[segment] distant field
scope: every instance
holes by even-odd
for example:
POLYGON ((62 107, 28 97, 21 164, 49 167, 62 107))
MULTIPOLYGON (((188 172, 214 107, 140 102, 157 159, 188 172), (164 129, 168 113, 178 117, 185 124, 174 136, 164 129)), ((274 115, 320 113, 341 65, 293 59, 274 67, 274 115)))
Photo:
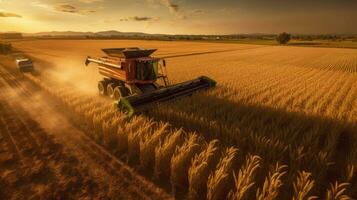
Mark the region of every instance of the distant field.
MULTIPOLYGON (((347 48, 356 49, 357 47, 357 40, 344 40, 340 41, 324 40, 313 40, 309 41, 301 40, 291 40, 288 44, 287 46, 291 46, 312 47, 317 47, 338 48, 347 48)), ((228 43, 245 44, 266 45, 279 45, 276 40, 249 39, 243 39, 239 40, 213 40, 209 42, 220 43, 228 43)))
MULTIPOLYGON (((337 48, 357 49, 357 39, 335 40, 299 40, 293 39, 286 45, 288 46, 311 47, 337 48)), ((274 39, 253 39, 249 38, 247 39, 225 40, 224 39, 212 40, 187 40, 169 41, 172 42, 177 42, 192 43, 190 42, 197 43, 195 42, 202 43, 213 43, 236 44, 240 44, 263 45, 274 45, 279 46, 278 42, 274 39)), ((24 38, 24 39, 9 40, 5 40, 5 42, 19 42, 32 41, 37 39, 24 38)), ((154 40, 146 40, 152 42, 156 41, 157 42, 164 42, 166 41, 154 40)), ((119 40, 105 39, 111 41, 117 41, 119 40)), ((104 41, 99 39, 93 39, 94 41, 98 40, 99 41, 104 41)), ((65 39, 57 38, 59 39, 54 40, 67 40, 65 39)), ((69 39, 73 41, 77 41, 79 40, 73 39, 69 39)), ((83 39, 79 39, 87 41, 89 40, 83 39)), ((130 41, 130 40, 121 40, 124 41, 130 41)), ((136 42, 138 40, 131 40, 136 42)), ((39 39, 42 40, 44 39, 39 39)))
MULTIPOLYGON (((219 154, 221 161, 210 166, 207 173, 212 176, 203 176, 204 183, 208 182, 208 196, 217 189, 214 183, 221 181, 227 189, 237 193, 241 190, 233 184, 233 170, 237 176, 240 170, 247 170, 254 166, 254 162, 250 163, 250 159, 255 160, 257 167, 250 181, 255 183, 245 195, 251 199, 262 194, 264 182, 275 179, 269 174, 275 173, 278 177, 275 181, 282 183, 276 199, 290 199, 301 192, 304 185, 313 182, 313 188, 304 195, 309 196, 317 195, 323 200, 328 191, 346 189, 345 194, 356 197, 357 191, 357 109, 357 50, 338 48, 303 48, 291 46, 254 45, 261 43, 248 44, 226 43, 176 42, 121 40, 39 40, 12 43, 14 47, 34 57, 39 70, 49 74, 44 84, 52 87, 56 84, 56 88, 69 88, 74 87, 90 97, 83 102, 95 113, 95 101, 96 84, 100 77, 95 66, 84 67, 85 56, 102 56, 100 48, 137 46, 145 48, 159 48, 155 56, 166 58, 169 78, 174 82, 179 82, 203 75, 209 76, 218 82, 217 88, 185 98, 153 106, 149 112, 135 123, 149 123, 149 119, 170 123, 175 128, 181 128, 188 132, 194 132, 193 136, 187 136, 186 141, 180 150, 188 149, 188 153, 183 155, 176 152, 170 167, 179 167, 189 179, 183 182, 192 193, 192 180, 196 180, 194 171, 205 159, 196 157, 191 165, 194 152, 203 152, 209 148, 193 137, 203 137, 207 142, 217 138, 221 144, 220 149, 234 147, 238 149, 238 154, 234 150, 219 154), (330 184, 337 181, 344 184, 332 189, 330 184), (198 145, 200 150, 192 150, 189 141, 198 145), (254 159, 249 155, 257 155, 260 159, 254 159), (278 163, 284 168, 274 167, 278 163), (230 181, 223 179, 226 174, 230 181), (186 172, 189 165, 191 173, 186 172), (298 175, 302 181, 297 181, 298 175)), ((311 44, 296 43, 292 40, 292 45, 302 46, 357 47, 356 42, 326 43, 315 41, 311 44)), ((130 131, 128 142, 136 141, 143 146, 149 134, 136 135, 130 131)), ((118 120, 116 114, 111 114, 112 118, 103 116, 103 111, 100 119, 94 114, 96 120, 102 120, 106 123, 105 119, 118 120)), ((80 102, 80 98, 71 93, 66 101, 72 98, 74 102, 80 102)), ((83 112, 88 109, 74 103, 83 112)), ((176 186, 176 179, 171 177, 172 186, 176 186)), ((116 136, 117 126, 113 132, 116 136)))

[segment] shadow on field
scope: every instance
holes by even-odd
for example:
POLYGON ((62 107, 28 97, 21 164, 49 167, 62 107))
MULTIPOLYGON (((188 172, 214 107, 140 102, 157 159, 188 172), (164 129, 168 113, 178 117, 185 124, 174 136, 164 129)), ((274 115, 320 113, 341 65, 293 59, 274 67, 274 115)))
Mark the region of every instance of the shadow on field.
MULTIPOLYGON (((317 190, 328 187, 330 183, 340 180, 344 177, 348 165, 353 161, 356 156, 357 127, 356 123, 350 123, 331 119, 319 116, 313 116, 302 113, 294 112, 289 112, 283 109, 279 109, 257 105, 252 105, 231 101, 227 99, 219 98, 206 92, 194 94, 191 98, 183 98, 170 102, 163 103, 163 108, 159 105, 152 108, 159 110, 149 112, 148 115, 156 120, 169 122, 173 126, 177 128, 183 127, 186 131, 199 133, 209 140, 217 138, 226 146, 232 145, 239 148, 240 155, 245 155, 248 153, 261 155, 267 164, 272 164, 279 161, 289 165, 289 169, 304 170, 313 172, 316 181, 319 185, 317 190), (299 162, 296 154, 301 147, 303 147, 304 158, 299 162), (327 153, 326 160, 319 160, 321 153, 327 153), (264 139, 271 141, 272 145, 265 146, 264 139), (323 161, 323 165, 319 163, 323 161)), ((356 175, 354 179, 351 183, 354 187, 357 185, 356 175)), ((287 193, 292 191, 291 186, 286 186, 287 193)), ((263 184, 264 178, 257 182, 263 184)), ((326 191, 318 191, 319 195, 326 191)))

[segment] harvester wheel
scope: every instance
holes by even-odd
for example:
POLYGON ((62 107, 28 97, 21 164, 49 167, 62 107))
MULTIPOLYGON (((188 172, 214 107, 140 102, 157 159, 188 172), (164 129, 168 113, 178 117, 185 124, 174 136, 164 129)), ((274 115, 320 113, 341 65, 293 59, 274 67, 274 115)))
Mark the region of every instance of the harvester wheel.
POLYGON ((114 98, 113 95, 114 93, 114 89, 116 85, 114 83, 110 83, 109 85, 108 83, 107 90, 107 94, 110 98, 114 98))
POLYGON ((98 82, 98 86, 99 94, 105 96, 107 93, 107 88, 106 90, 107 84, 107 82, 103 80, 98 82))
POLYGON ((115 88, 113 92, 113 99, 118 100, 122 97, 124 97, 128 95, 127 88, 126 90, 125 86, 119 86, 115 87, 115 88))

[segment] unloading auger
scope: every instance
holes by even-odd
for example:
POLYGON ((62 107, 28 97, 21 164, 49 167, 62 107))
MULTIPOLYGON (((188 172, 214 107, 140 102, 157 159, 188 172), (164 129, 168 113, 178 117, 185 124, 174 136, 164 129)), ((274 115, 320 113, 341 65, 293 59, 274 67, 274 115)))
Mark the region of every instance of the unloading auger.
POLYGON ((104 79, 98 82, 98 89, 100 94, 108 96, 117 101, 116 104, 119 109, 131 116, 135 113, 135 108, 155 102, 159 102, 168 100, 183 96, 189 95, 196 91, 209 88, 215 87, 216 83, 215 81, 205 76, 201 76, 195 79, 176 84, 171 84, 167 76, 166 65, 166 60, 149 56, 157 50, 155 49, 141 49, 136 47, 134 48, 115 48, 101 49, 108 56, 99 58, 87 57, 85 62, 86 66, 90 63, 95 63, 99 65, 99 73, 104 76, 104 79))

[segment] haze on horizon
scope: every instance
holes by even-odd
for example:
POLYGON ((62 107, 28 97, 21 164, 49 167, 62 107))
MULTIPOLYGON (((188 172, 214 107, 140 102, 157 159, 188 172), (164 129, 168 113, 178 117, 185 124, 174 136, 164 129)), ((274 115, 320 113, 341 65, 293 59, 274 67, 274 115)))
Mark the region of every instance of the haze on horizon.
POLYGON ((91 31, 116 30, 126 32, 164 33, 169 34, 222 34, 245 33, 278 33, 284 31, 292 33, 319 34, 326 33, 341 34, 348 34, 357 33, 357 28, 355 24, 357 19, 357 1, 353 0, 238 0, 109 0, 37 0, 33 1, 13 0, 0 0, 0 32, 15 31, 21 32, 70 31, 91 31))

